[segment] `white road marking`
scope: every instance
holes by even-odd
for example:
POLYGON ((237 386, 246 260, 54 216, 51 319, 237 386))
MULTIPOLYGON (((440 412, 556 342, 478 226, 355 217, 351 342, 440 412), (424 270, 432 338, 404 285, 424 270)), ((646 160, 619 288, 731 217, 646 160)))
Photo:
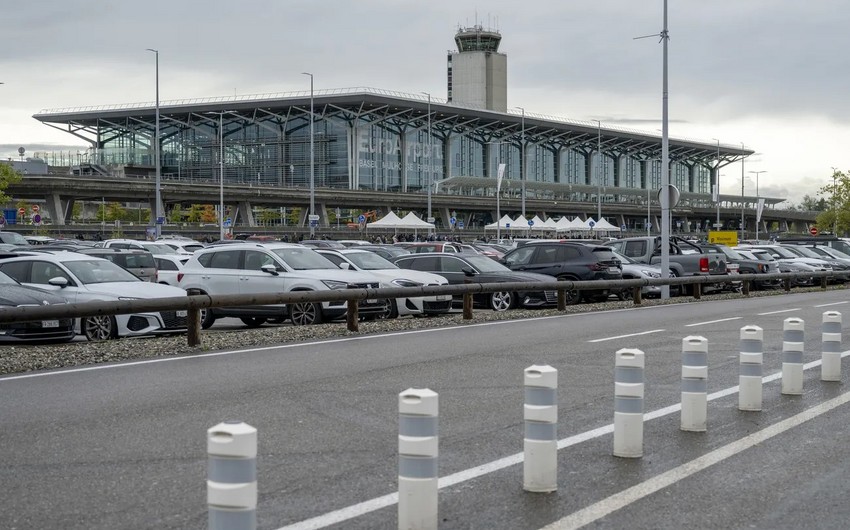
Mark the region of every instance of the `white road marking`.
POLYGON ((692 327, 705 325, 723 322, 742 319, 744 317, 732 317, 710 321, 703 322, 691 324, 686 325, 685 327, 692 327))
POLYGON ((798 311, 801 309, 799 308, 791 308, 793 309, 789 309, 776 311, 762 313, 758 313, 757 316, 763 316, 777 314, 791 312, 798 311))
POLYGON ((666 331, 663 329, 657 329, 653 330, 635 333, 617 336, 598 339, 590 340, 586 342, 590 343, 595 343, 608 341, 631 337, 644 335, 666 331))
POLYGON ((561 530, 581 528, 658 491, 672 485, 769 439, 785 432, 840 406, 850 402, 850 391, 839 396, 724 446, 704 455, 611 496, 544 527, 542 530, 561 530))
POLYGON ((846 301, 840 301, 842 302, 838 302, 823 304, 813 306, 816 308, 832 306, 837 305, 845 304, 848 302, 846 301))
MULTIPOLYGON (((316 530, 340 523, 397 503, 399 498, 396 492, 307 519, 278 529, 279 530, 316 530)), ((443 489, 511 466, 523 462, 525 453, 518 453, 459 472, 439 478, 438 488, 443 489)), ((556 445, 559 450, 612 433, 614 429, 613 423, 559 440, 556 445)), ((676 404, 644 414, 644 422, 678 412, 681 408, 681 404, 676 404)), ((707 400, 711 401, 738 393, 739 387, 735 386, 708 395, 707 400)), ((762 384, 781 379, 781 371, 762 378, 762 384)), ((805 371, 822 365, 820 359, 803 365, 805 371)), ((842 358, 850 356, 850 350, 841 353, 842 358)))
POLYGON ((53 370, 48 372, 30 373, 4 377, 0 377, 0 382, 24 379, 62 375, 88 371, 116 369, 151 364, 199 359, 229 355, 259 352, 280 349, 288 349, 338 343, 342 342, 386 338, 423 333, 444 332, 454 330, 500 325, 519 324, 524 322, 565 318, 571 318, 596 314, 621 312, 665 308, 670 306, 658 306, 629 308, 562 315, 555 315, 523 319, 505 320, 453 326, 394 332, 389 333, 322 340, 304 343, 284 344, 253 348, 206 353, 191 354, 179 356, 159 358, 105 365, 97 365, 53 370))

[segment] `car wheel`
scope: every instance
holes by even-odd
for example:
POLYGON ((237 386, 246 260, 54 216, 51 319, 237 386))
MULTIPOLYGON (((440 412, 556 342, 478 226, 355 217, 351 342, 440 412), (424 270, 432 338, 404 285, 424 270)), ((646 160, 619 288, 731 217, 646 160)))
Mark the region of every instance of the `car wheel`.
POLYGON ((248 327, 255 328, 260 326, 268 320, 264 317, 243 317, 239 319, 248 327))
POLYGON ((102 316, 84 317, 81 322, 81 329, 86 338, 90 341, 101 341, 114 339, 118 338, 117 322, 114 316, 103 315, 102 316))
MULTIPOLYGON (((582 292, 576 289, 570 290, 565 290, 565 305, 576 305, 581 301, 582 297, 582 292)), ((562 281, 578 281, 574 278, 566 277, 558 277, 557 280, 562 281)))
POLYGON ((512 308, 514 306, 516 298, 512 292, 493 292, 490 297, 490 306, 492 310, 499 312, 505 311, 512 308))
POLYGON ((303 302, 289 304, 289 308, 290 318, 293 324, 298 326, 303 325, 307 325, 318 324, 322 322, 321 304, 317 303, 303 302))
POLYGON ((213 326, 216 320, 216 317, 211 309, 200 309, 200 315, 201 325, 202 329, 208 329, 213 326))
POLYGON ((386 304, 382 313, 377 317, 383 320, 390 319, 394 319, 398 317, 398 312, 396 300, 392 299, 387 299, 386 304))

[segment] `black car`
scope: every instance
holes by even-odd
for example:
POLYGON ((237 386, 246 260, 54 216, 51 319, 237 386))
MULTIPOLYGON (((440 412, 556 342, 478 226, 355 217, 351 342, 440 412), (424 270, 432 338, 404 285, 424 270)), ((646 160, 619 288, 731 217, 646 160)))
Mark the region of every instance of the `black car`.
MULTIPOLYGON (((508 252, 500 261, 512 271, 524 271, 545 274, 560 280, 582 281, 605 280, 622 280, 621 264, 609 247, 600 245, 566 241, 529 241, 525 245, 508 252)), ((580 292, 574 290, 567 293, 567 304, 577 304, 582 297, 589 301, 606 300, 611 292, 607 288, 580 292)))
MULTIPOLYGON (((34 343, 67 342, 73 339, 75 335, 75 321, 71 318, 60 318, 46 320, 19 322, 0 323, 0 342, 17 343, 30 342, 34 343)), ((65 299, 52 293, 35 288, 24 286, 4 273, 0 273, 0 307, 42 306, 66 303, 65 299)))
MULTIPOLYGON (((393 262, 401 268, 430 272, 444 276, 451 285, 466 283, 467 278, 476 283, 529 282, 552 282, 553 278, 545 275, 525 272, 514 272, 486 256, 456 253, 419 253, 397 257, 393 262)), ((483 293, 473 295, 474 306, 491 308, 495 311, 502 311, 517 307, 533 307, 552 306, 557 303, 557 291, 532 290, 527 291, 483 293)), ((456 295, 455 302, 462 302, 462 295, 456 295)))
POLYGON ((412 253, 408 250, 397 245, 359 245, 355 248, 363 250, 368 250, 390 261, 397 257, 412 253))

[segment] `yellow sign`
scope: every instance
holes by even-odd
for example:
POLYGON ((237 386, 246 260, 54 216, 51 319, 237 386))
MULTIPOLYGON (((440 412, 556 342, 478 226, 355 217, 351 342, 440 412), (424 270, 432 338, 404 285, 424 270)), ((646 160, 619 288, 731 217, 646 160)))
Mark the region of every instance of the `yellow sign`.
POLYGON ((709 243, 721 244, 729 246, 736 246, 738 243, 737 231, 709 231, 708 238, 709 243))

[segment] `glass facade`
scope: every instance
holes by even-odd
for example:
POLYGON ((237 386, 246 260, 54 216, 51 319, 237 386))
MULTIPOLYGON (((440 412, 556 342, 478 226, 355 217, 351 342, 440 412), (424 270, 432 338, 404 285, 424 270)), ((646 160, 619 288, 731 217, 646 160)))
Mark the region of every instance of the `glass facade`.
MULTIPOLYGON (((660 188, 660 162, 620 153, 605 153, 599 158, 594 143, 560 145, 539 135, 528 143, 523 161, 518 131, 497 138, 495 129, 438 126, 435 119, 430 139, 423 117, 393 120, 349 111, 332 112, 329 106, 317 111, 313 134, 315 187, 425 194, 431 177, 435 182, 454 177, 496 178, 499 164, 506 164, 504 178, 508 181, 521 181, 524 164, 527 183, 604 187, 605 201, 617 201, 616 189, 640 190, 660 188)), ((293 188, 310 187, 310 130, 309 113, 293 106, 287 111, 249 117, 235 112, 186 114, 183 118, 162 120, 162 177, 182 180, 218 182, 222 137, 224 146, 224 179, 226 183, 293 188), (218 128, 222 117, 223 131, 218 128)), ((100 143, 96 162, 105 165, 154 166, 152 124, 128 118, 124 124, 99 122, 96 130, 100 143)), ((710 169, 701 162, 672 161, 669 180, 683 192, 710 194, 710 169)), ((552 187, 534 186, 527 189, 528 198, 547 198, 553 195, 552 187)), ((595 192, 570 192, 571 200, 595 202, 595 192)), ((468 187, 462 193, 493 195, 495 186, 489 189, 468 187)), ((503 187, 507 195, 516 194, 517 184, 503 187)))

